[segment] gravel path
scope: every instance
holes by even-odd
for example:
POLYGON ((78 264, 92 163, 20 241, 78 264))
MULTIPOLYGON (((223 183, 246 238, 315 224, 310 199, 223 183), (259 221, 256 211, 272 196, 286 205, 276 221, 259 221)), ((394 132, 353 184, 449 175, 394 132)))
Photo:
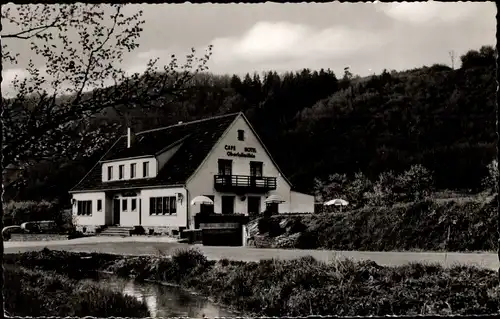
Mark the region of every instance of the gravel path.
POLYGON ((272 258, 285 259, 291 259, 309 255, 326 262, 346 258, 350 258, 357 261, 364 260, 372 260, 381 265, 395 266, 413 262, 433 262, 448 266, 458 264, 472 265, 479 266, 494 270, 498 270, 499 265, 497 253, 475 253, 411 252, 374 252, 352 251, 306 250, 270 249, 246 248, 242 247, 214 247, 195 245, 180 244, 168 238, 148 237, 129 237, 125 238, 109 237, 90 237, 63 241, 11 242, 4 242, 4 253, 14 253, 35 250, 40 250, 46 247, 56 250, 62 250, 80 252, 97 252, 127 255, 144 255, 171 254, 175 249, 194 247, 199 249, 210 259, 215 260, 223 258, 245 261, 255 261, 272 258))

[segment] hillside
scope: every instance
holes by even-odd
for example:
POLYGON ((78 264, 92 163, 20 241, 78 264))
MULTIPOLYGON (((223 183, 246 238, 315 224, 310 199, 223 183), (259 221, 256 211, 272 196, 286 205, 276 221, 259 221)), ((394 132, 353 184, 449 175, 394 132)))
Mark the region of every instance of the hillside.
MULTIPOLYGON (((307 192, 312 192, 314 177, 324 178, 333 172, 351 174, 361 171, 371 178, 386 170, 402 171, 412 164, 420 163, 433 171, 437 189, 479 189, 481 179, 487 174, 486 165, 496 156, 495 103, 496 82, 494 52, 484 47, 477 51, 471 51, 462 57, 463 67, 455 70, 439 65, 398 72, 392 71, 364 78, 352 77, 347 73, 340 79, 330 70, 311 71, 306 69, 299 72, 280 74, 269 72, 262 76, 256 75, 243 77, 224 75, 200 74, 193 81, 190 94, 177 102, 146 109, 120 110, 121 116, 114 110, 105 110, 93 120, 93 126, 108 126, 114 123, 123 124, 130 121, 135 131, 237 111, 245 112, 283 170, 297 187, 307 192)), ((100 149, 90 158, 81 157, 76 160, 45 161, 25 172, 26 185, 13 185, 6 190, 6 198, 24 199, 59 198, 66 201, 67 190, 80 180, 107 148, 112 140, 100 145, 100 149)))
POLYGON ((376 251, 407 251, 412 250, 435 251, 497 251, 497 212, 498 206, 497 197, 489 196, 488 197, 462 201, 454 199, 448 201, 436 200, 427 200, 391 206, 370 207, 368 206, 353 210, 347 209, 341 214, 335 213, 295 216, 283 215, 256 219, 248 224, 250 245, 265 248, 285 248, 376 251))

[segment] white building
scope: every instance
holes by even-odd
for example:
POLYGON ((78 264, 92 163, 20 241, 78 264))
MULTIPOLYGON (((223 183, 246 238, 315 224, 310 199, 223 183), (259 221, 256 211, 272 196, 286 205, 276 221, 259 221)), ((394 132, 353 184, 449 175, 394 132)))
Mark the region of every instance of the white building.
POLYGON ((194 227, 194 215, 203 210, 212 208, 215 213, 230 214, 234 213, 259 214, 267 208, 280 212, 314 212, 314 196, 293 191, 291 183, 285 177, 244 115, 239 113, 215 117, 132 134, 129 130, 127 135, 121 136, 103 157, 71 191, 73 212, 77 225, 91 232, 100 227, 109 225, 130 226, 141 226, 148 230, 152 229, 156 232, 168 233, 194 227), (209 196, 214 202, 213 207, 200 205, 190 206, 191 199, 200 195, 209 196), (284 202, 278 204, 266 204, 265 199, 273 194, 284 202))

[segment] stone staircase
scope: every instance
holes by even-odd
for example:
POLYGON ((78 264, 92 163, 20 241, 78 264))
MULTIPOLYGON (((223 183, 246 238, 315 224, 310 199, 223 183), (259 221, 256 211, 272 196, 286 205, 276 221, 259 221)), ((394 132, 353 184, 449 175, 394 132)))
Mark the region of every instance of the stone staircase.
POLYGON ((134 228, 133 227, 113 226, 109 226, 105 228, 97 235, 100 236, 110 236, 127 237, 131 236, 131 232, 134 228))

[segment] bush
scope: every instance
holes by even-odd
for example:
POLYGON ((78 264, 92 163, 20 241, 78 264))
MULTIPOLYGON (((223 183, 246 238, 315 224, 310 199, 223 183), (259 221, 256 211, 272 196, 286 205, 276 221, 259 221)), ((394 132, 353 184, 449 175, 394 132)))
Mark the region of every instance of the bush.
POLYGON ((174 264, 175 269, 178 275, 179 279, 187 275, 196 270, 203 270, 208 263, 207 258, 199 250, 193 249, 177 249, 172 256, 172 261, 174 264))
POLYGON ((5 308, 11 315, 18 316, 84 316, 107 317, 113 316, 128 317, 145 317, 150 315, 146 305, 130 296, 125 296, 120 293, 111 291, 96 283, 88 283, 82 284, 57 274, 30 270, 17 267, 5 266, 4 286, 5 308))

